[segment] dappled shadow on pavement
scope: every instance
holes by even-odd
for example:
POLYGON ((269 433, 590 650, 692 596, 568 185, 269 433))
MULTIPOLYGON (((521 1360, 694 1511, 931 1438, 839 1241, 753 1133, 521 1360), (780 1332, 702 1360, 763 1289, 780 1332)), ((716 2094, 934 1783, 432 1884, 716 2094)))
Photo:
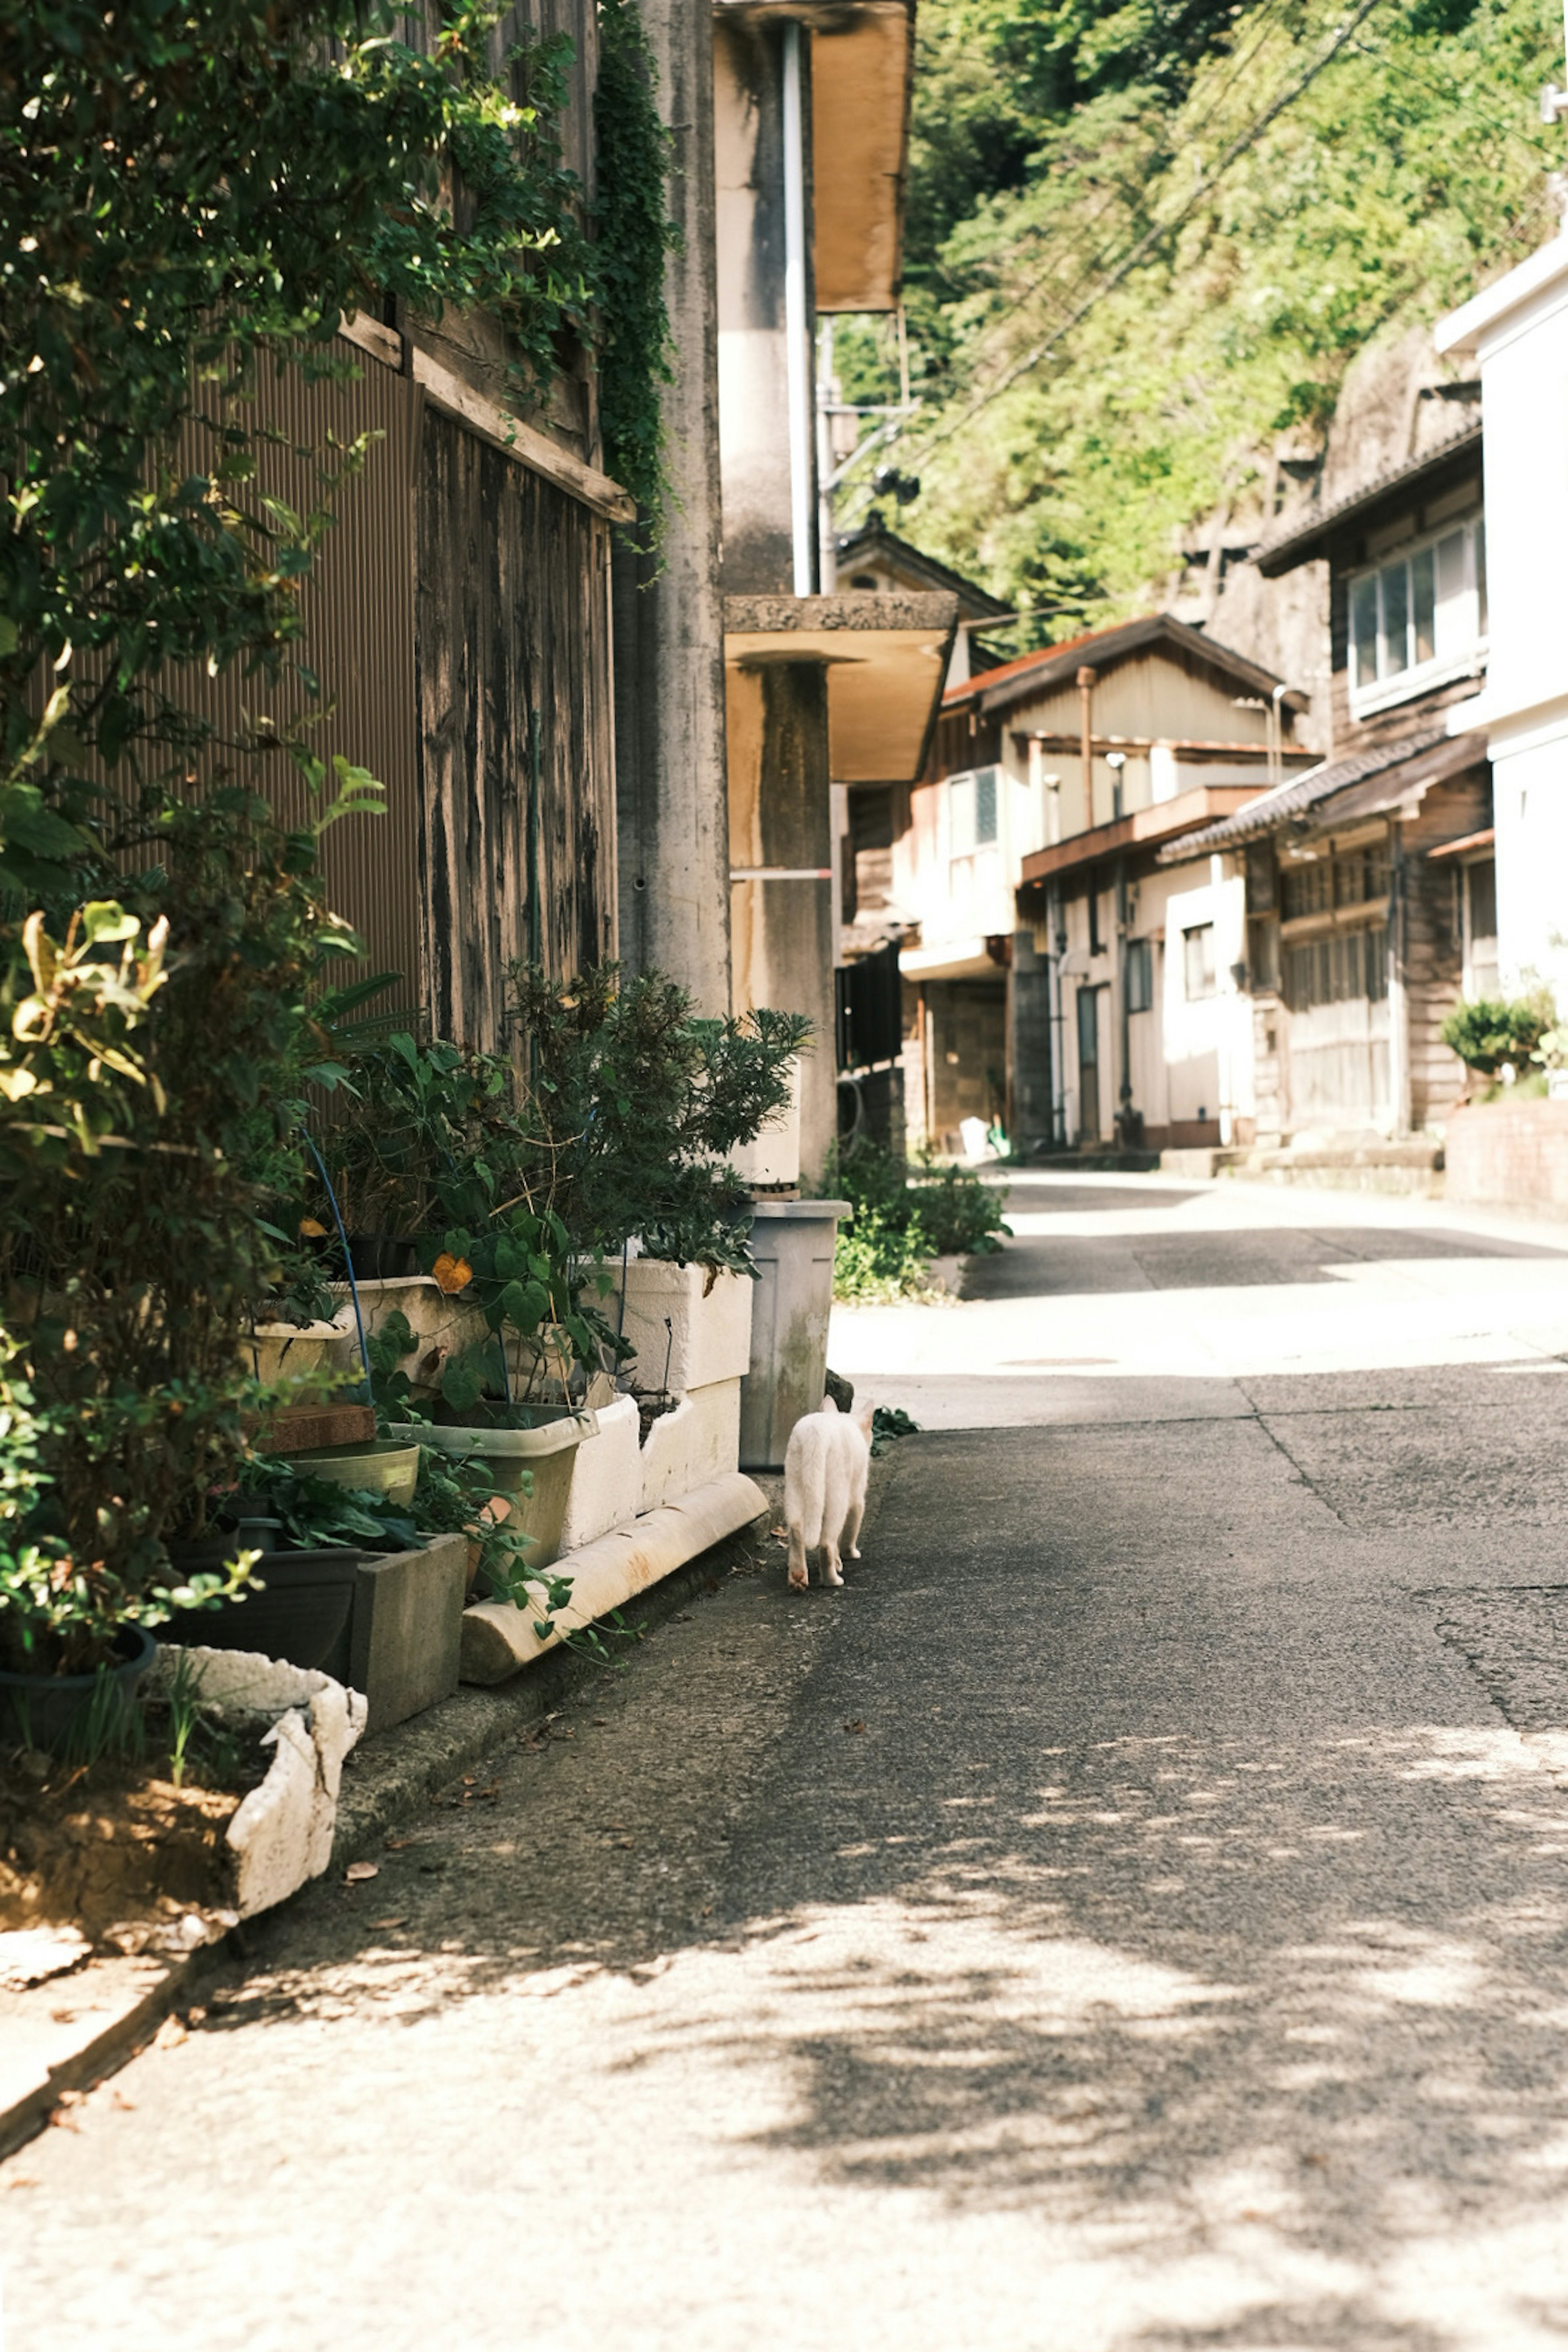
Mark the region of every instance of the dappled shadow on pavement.
MULTIPOLYGON (((475 2050, 522 2048, 519 2004, 542 2020, 543 2084, 616 2117, 629 2144, 625 2186, 647 2165, 706 2166, 795 2227, 826 2199, 847 2239, 909 2236, 908 2275, 981 2232, 1051 2284, 1048 2328, 962 2339, 1110 2352, 1455 2352, 1568 2338, 1568 1805, 1552 1742, 1522 1737, 1491 1704, 1483 1647, 1497 1612, 1465 1617, 1429 1552, 1405 1589, 1375 1578, 1255 1423, 1148 1435, 1138 1496, 1110 1488, 1082 1430, 1045 1456, 1002 1437, 913 1441, 849 1591, 791 1605, 777 1573, 733 1583, 660 1635, 632 1677, 603 1684, 384 1852, 374 1887, 322 1887, 264 1933, 258 1971, 210 2016, 209 2032, 300 2020, 437 2028, 461 2015, 475 2050), (1234 1513, 1193 1517, 1194 1461, 1234 1513)), ((1568 1728, 1568 1679, 1561 1708, 1533 1683, 1531 1725, 1568 1728)), ((976 2277, 975 2311, 1005 2308, 1009 2282, 976 2277)))

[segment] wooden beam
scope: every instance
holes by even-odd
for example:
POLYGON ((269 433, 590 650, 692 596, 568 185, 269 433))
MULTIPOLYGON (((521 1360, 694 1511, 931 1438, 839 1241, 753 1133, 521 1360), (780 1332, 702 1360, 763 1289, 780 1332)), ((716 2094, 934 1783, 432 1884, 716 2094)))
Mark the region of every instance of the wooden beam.
MULTIPOLYGON (((533 427, 505 411, 430 357, 416 343, 411 346, 411 374, 431 403, 528 468, 551 481, 593 511, 612 521, 631 522, 637 519, 636 502, 625 489, 603 473, 579 460, 533 427)), ((340 321, 340 332, 357 347, 387 364, 402 364, 402 339, 375 321, 358 316, 340 321)))

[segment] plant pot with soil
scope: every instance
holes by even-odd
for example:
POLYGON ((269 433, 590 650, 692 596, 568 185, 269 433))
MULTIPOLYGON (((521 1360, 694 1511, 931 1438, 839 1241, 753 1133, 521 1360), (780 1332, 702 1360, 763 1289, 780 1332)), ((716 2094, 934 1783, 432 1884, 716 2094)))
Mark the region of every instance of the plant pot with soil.
POLYGON ((73 1675, 0 1671, 0 1748, 21 1747, 85 1759, 116 1743, 135 1712, 141 1686, 155 1655, 156 1643, 144 1627, 127 1627, 112 1639, 110 1657, 90 1671, 73 1675))

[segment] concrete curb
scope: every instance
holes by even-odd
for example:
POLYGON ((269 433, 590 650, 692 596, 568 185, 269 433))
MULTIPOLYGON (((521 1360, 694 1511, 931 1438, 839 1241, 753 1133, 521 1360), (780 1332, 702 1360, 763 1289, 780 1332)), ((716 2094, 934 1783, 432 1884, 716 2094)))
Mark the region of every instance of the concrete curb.
MULTIPOLYGON (((129 1993, 118 2009, 98 2016, 84 2029, 80 2042, 44 2066, 29 2087, 11 2094, 0 2115, 0 2161, 4 2161, 39 2133, 71 2094, 83 2094, 120 2070, 149 2042, 166 2017, 198 1990, 208 1977, 243 1948, 234 1931, 191 1953, 171 1958, 157 1979, 129 1993)), ((90 1982, 91 1963, 86 1970, 48 1981, 38 1991, 55 2001, 90 1982)))
POLYGON ((492 1601, 470 1605, 463 1615, 460 1670, 463 1683, 491 1687, 505 1682, 575 1633, 604 1619, 717 1543, 755 1522, 767 1500, 748 1475, 734 1470, 645 1514, 555 1561, 555 1571, 570 1575, 573 1594, 569 1605, 540 1633, 536 1611, 492 1601))

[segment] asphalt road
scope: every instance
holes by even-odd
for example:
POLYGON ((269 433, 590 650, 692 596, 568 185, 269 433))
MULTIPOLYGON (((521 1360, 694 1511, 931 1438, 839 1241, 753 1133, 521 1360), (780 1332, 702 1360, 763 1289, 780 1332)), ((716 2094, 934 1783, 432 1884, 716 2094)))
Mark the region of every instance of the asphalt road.
POLYGON ((788 1599, 778 1544, 388 1846, 373 1882, 316 1887, 264 1928, 251 1971, 0 2172, 8 2352, 1470 2352, 1568 2341, 1568 1405, 1566 1237, 1394 1203, 1059 1180, 1017 1187, 1019 1237, 967 1305, 844 1318, 833 1350, 865 1390, 923 1402, 938 1426, 889 1456, 863 1559, 842 1592, 788 1599))

